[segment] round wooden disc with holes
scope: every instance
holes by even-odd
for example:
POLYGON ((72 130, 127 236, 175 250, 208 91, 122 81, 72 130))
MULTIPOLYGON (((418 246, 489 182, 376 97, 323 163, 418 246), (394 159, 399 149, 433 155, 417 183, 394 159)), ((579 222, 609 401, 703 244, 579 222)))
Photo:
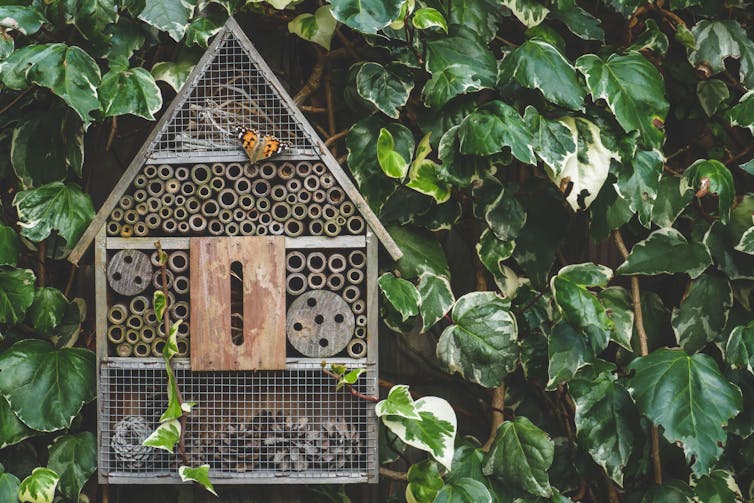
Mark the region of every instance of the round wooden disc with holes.
POLYGON ((138 250, 121 250, 111 258, 107 270, 108 283, 113 290, 119 294, 129 296, 140 294, 148 287, 151 281, 153 273, 153 267, 148 256, 144 253, 138 250))
POLYGON ((293 302, 288 310, 286 328, 287 337, 294 348, 306 357, 328 357, 338 354, 346 348, 353 335, 355 324, 354 316, 348 304, 338 294, 321 290, 307 292, 297 297, 293 302))

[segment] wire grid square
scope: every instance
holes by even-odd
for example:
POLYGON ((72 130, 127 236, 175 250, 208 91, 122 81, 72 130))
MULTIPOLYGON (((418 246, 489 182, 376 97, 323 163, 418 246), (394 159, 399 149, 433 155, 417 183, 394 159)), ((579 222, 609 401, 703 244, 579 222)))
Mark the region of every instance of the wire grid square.
MULTIPOLYGON (((352 479, 363 483, 376 468, 377 426, 372 404, 354 397, 345 390, 335 391, 335 381, 321 371, 320 364, 312 362, 292 365, 285 371, 229 372, 191 372, 185 363, 179 365, 176 373, 185 401, 198 402, 188 419, 185 438, 186 451, 193 465, 209 463, 213 480, 223 483, 253 483, 262 480, 299 479, 310 482, 352 479)), ((135 461, 124 456, 123 441, 140 444, 139 435, 124 435, 120 424, 127 418, 140 417, 147 430, 157 428, 159 417, 166 405, 164 368, 160 364, 133 362, 108 362, 102 366, 99 464, 102 475, 120 479, 178 481, 179 455, 147 447, 148 454, 135 461)), ((355 387, 364 394, 376 393, 376 372, 367 370, 355 387)), ((363 365, 350 365, 354 368, 367 368, 363 365)))
POLYGON ((301 150, 311 148, 311 141, 252 58, 233 34, 226 32, 224 41, 218 46, 216 53, 192 88, 182 90, 186 97, 184 103, 176 112, 155 144, 153 152, 171 152, 178 156, 199 152, 242 153, 240 145, 232 131, 237 125, 252 128, 264 134, 271 134, 285 142, 289 142, 293 149, 301 150))

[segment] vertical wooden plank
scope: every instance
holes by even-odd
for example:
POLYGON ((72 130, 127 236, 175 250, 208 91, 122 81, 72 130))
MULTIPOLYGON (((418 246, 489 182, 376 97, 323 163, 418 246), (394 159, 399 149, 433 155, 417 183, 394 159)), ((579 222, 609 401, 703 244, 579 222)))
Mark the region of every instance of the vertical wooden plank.
MULTIPOLYGON (((372 229, 367 229, 366 244, 366 293, 367 315, 367 349, 368 375, 373 376, 373 385, 367 393, 373 396, 379 396, 378 376, 379 372, 378 315, 379 311, 378 302, 378 241, 372 229)), ((378 463, 379 457, 378 442, 375 442, 373 451, 369 453, 368 482, 374 484, 379 483, 379 468, 378 463)), ((378 439, 378 419, 374 411, 374 407, 372 404, 368 409, 368 416, 369 428, 368 437, 378 439)))
MULTIPOLYGON (((98 445, 103 445, 102 440, 104 425, 100 422, 109 417, 108 410, 109 405, 106 400, 102 399, 104 392, 104 387, 108 384, 102 381, 101 372, 101 362, 107 358, 108 352, 108 342, 106 337, 107 325, 107 293, 106 270, 107 265, 106 232, 104 226, 99 229, 95 239, 94 262, 95 297, 95 323, 96 363, 96 383, 98 400, 97 404, 98 410, 97 433, 98 445)), ((98 481, 103 484, 107 482, 107 474, 102 470, 104 463, 102 451, 98 450, 98 481)))
POLYGON ((246 237, 220 237, 192 238, 190 242, 191 310, 191 370, 279 370, 285 368, 285 238, 281 236, 250 236, 246 237), (241 262, 243 270, 243 314, 244 320, 243 341, 239 346, 233 343, 231 337, 231 264, 236 261, 241 262))

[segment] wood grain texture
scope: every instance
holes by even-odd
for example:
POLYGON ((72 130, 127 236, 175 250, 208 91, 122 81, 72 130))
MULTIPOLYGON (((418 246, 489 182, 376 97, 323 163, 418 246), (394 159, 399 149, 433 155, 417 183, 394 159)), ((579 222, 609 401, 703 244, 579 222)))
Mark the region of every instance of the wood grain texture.
POLYGON ((274 370, 285 369, 285 238, 278 236, 250 236, 246 237, 228 237, 190 238, 191 310, 191 368, 196 371, 217 370, 274 370), (241 262, 243 269, 243 341, 239 346, 233 343, 231 337, 231 264, 235 261, 241 262))
POLYGON ((287 316, 286 329, 288 339, 296 350, 305 356, 321 358, 329 357, 339 353, 345 349, 353 335, 355 324, 353 314, 348 304, 337 294, 322 290, 313 290, 298 296, 291 305, 287 316))
POLYGON ((112 257, 107 267, 107 277, 109 286, 116 292, 122 295, 129 296, 137 295, 143 292, 150 284, 154 271, 148 255, 141 251, 135 250, 121 250, 112 257))

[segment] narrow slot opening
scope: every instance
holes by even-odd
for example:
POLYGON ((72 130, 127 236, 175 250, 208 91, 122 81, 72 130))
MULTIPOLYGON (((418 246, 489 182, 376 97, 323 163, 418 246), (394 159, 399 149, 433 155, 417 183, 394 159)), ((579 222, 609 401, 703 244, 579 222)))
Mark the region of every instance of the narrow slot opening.
POLYGON ((242 345, 244 341, 243 296, 243 267, 240 261, 232 261, 230 268, 230 278, 231 324, 231 339, 233 343, 238 346, 242 345))

